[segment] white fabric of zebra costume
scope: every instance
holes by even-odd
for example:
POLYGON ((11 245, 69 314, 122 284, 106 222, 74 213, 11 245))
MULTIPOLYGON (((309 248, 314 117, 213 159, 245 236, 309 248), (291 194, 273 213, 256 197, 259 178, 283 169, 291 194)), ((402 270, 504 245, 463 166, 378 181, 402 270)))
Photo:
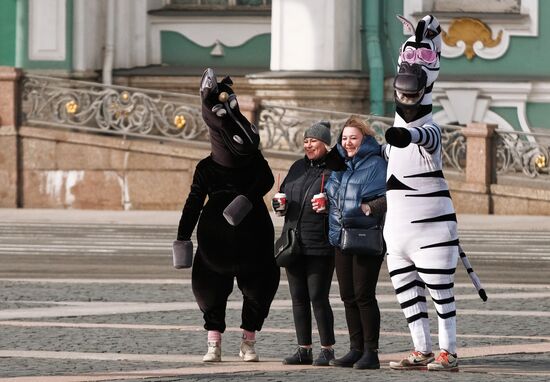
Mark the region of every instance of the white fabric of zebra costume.
POLYGON ((431 353, 432 347, 425 289, 428 289, 438 315, 439 333, 439 347, 451 353, 456 354, 456 311, 453 291, 454 275, 459 255, 459 244, 456 217, 448 186, 442 172, 441 133, 439 126, 432 120, 432 86, 438 75, 441 46, 440 27, 435 17, 428 15, 423 18, 415 28, 406 20, 400 17, 405 27, 413 36, 402 45, 398 62, 398 73, 394 81, 396 110, 394 126, 386 132, 387 145, 383 149, 388 162, 387 177, 387 212, 384 230, 384 235, 387 245, 387 264, 397 297, 408 323, 416 351, 431 353))

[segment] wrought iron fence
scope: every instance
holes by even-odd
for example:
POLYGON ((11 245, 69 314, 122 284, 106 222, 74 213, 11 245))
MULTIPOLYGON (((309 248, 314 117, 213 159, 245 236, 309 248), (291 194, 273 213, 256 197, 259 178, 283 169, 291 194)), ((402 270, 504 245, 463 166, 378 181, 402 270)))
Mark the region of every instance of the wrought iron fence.
POLYGON ((97 83, 54 78, 34 75, 28 75, 23 79, 22 88, 23 105, 22 109, 25 122, 31 125, 46 125, 101 132, 129 136, 151 137, 167 139, 188 140, 207 140, 207 128, 202 119, 200 109, 200 100, 198 96, 114 86, 107 87, 97 83))
MULTIPOLYGON (((200 100, 198 96, 117 86, 107 87, 97 83, 62 79, 28 74, 22 82, 23 114, 24 122, 30 125, 51 126, 129 136, 182 141, 208 141, 208 129, 201 117, 200 100)), ((260 106, 258 123, 262 137, 262 149, 288 152, 301 156, 303 131, 317 121, 326 119, 332 123, 333 138, 338 136, 349 113, 285 106, 263 101, 260 106)), ((527 133, 497 130, 495 143, 496 169, 498 175, 524 175, 532 178, 549 175, 550 134, 527 133)), ((461 173, 465 172, 467 143, 461 126, 449 125, 440 125, 442 129, 443 157, 445 169, 461 173)), ((376 133, 377 140, 382 143, 385 131, 392 123, 394 119, 369 115, 359 115, 370 122, 376 133)))
MULTIPOLYGON (((302 144, 304 130, 321 119, 329 121, 331 126, 333 141, 337 138, 350 113, 338 112, 305 108, 282 106, 267 102, 262 102, 259 117, 259 124, 264 148, 301 153, 303 152, 302 144)), ((463 173, 465 168, 466 150, 466 140, 462 132, 462 127, 451 125, 440 125, 442 132, 443 159, 445 167, 463 173)), ((376 132, 376 138, 380 143, 384 143, 384 134, 386 129, 392 125, 394 118, 381 117, 370 115, 360 114, 359 116, 367 120, 376 132)))
POLYGON ((550 134, 519 132, 496 130, 496 169, 497 175, 510 175, 523 174, 532 178, 542 177, 550 175, 548 159, 550 148, 550 134))

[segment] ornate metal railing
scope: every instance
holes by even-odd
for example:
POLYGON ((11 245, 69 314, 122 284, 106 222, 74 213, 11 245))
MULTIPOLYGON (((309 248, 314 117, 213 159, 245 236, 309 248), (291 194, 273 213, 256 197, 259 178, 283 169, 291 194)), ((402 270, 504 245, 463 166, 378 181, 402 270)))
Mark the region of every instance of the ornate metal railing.
MULTIPOLYGON (((104 86, 98 83, 78 81, 33 75, 28 75, 23 79, 22 88, 23 103, 22 108, 24 122, 30 125, 52 126, 96 132, 158 139, 208 141, 208 130, 201 117, 199 96, 115 86, 104 86)), ((338 135, 350 113, 285 106, 263 101, 260 106, 258 123, 262 136, 262 149, 282 151, 298 155, 302 153, 302 143, 303 131, 315 122, 323 119, 331 122, 334 138, 338 135)), ((532 178, 549 175, 550 134, 527 133, 497 130, 495 143, 496 169, 498 175, 525 175, 532 178)), ((461 127, 453 125, 440 125, 442 129, 443 158, 446 169, 464 173, 467 143, 461 127)), ((393 123, 393 119, 368 115, 360 115, 371 123, 380 142, 384 141, 384 131, 393 123)))
POLYGON ((513 175, 522 173, 527 176, 533 178, 550 175, 549 166, 550 138, 550 134, 517 132, 497 130, 496 139, 496 170, 498 175, 513 175))
POLYGON ((24 79, 22 85, 23 104, 22 109, 25 122, 31 125, 47 125, 129 136, 152 137, 166 139, 207 140, 207 128, 202 119, 200 111, 200 100, 198 96, 131 88, 119 86, 106 86, 96 83, 63 79, 32 75, 27 75, 24 79))
MULTIPOLYGON (((264 148, 302 153, 302 143, 304 130, 315 122, 322 119, 330 121, 331 125, 333 140, 337 137, 350 113, 294 107, 282 106, 267 102, 262 102, 259 117, 259 124, 264 148)), ((449 169, 464 173, 466 153, 466 140, 462 132, 462 127, 451 125, 440 125, 442 129, 443 155, 444 165, 449 169)), ((377 139, 380 143, 384 143, 384 131, 393 124, 393 118, 381 117, 371 115, 359 114, 362 118, 366 119, 375 130, 377 139)))

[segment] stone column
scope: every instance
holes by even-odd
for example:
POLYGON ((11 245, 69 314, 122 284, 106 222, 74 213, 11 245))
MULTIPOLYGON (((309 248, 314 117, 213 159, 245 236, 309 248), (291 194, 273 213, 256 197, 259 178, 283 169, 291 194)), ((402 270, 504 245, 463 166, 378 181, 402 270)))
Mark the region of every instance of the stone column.
POLYGON ((21 74, 21 70, 11 67, 4 67, 0 66, 0 207, 7 208, 18 208, 18 139, 17 135, 18 119, 19 81, 21 74))
POLYGON ((307 0, 295 1, 273 0, 272 5, 271 40, 271 62, 270 66, 272 71, 330 71, 361 70, 360 11, 360 5, 358 0, 307 0))
POLYGON ((464 135, 467 139, 466 176, 466 183, 461 190, 472 193, 466 207, 460 212, 484 214, 489 214, 493 212, 492 207, 490 191, 490 187, 494 179, 494 164, 495 156, 493 140, 494 132, 498 126, 494 124, 474 123, 469 123, 463 131, 464 135))

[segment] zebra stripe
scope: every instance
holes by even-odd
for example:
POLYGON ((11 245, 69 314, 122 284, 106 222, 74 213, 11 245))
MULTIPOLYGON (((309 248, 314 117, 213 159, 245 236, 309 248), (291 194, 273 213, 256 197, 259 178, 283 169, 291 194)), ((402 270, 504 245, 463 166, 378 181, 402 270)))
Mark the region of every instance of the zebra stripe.
POLYGON ((417 269, 419 273, 432 274, 446 274, 450 275, 455 273, 456 268, 446 269, 436 269, 418 268, 417 266, 416 270, 417 269))
POLYGON ((418 296, 414 298, 404 302, 400 304, 401 308, 404 309, 413 305, 414 305, 419 302, 426 302, 426 297, 424 296, 418 296))
POLYGON ((459 239, 457 239, 453 240, 444 242, 437 243, 426 246, 421 247, 421 249, 431 248, 438 247, 451 246, 455 246, 459 245, 459 239))
POLYGON ((415 265, 411 265, 404 268, 396 269, 392 271, 389 273, 390 277, 392 277, 396 275, 410 272, 416 270, 416 269, 415 265))
POLYGON ((421 312, 417 314, 406 318, 409 324, 423 318, 428 318, 428 313, 426 312, 421 312))
POLYGON ((432 297, 432 300, 437 304, 442 305, 454 302, 455 300, 454 296, 449 298, 439 300, 432 297))
POLYGON ((423 288, 425 287, 425 283, 419 280, 415 280, 411 282, 400 287, 396 289, 395 288, 395 293, 398 294, 417 286, 423 288))
POLYGON ((455 317, 456 315, 456 311, 454 311, 454 310, 447 313, 439 313, 436 308, 436 311, 439 317, 443 319, 446 319, 451 317, 455 317))

